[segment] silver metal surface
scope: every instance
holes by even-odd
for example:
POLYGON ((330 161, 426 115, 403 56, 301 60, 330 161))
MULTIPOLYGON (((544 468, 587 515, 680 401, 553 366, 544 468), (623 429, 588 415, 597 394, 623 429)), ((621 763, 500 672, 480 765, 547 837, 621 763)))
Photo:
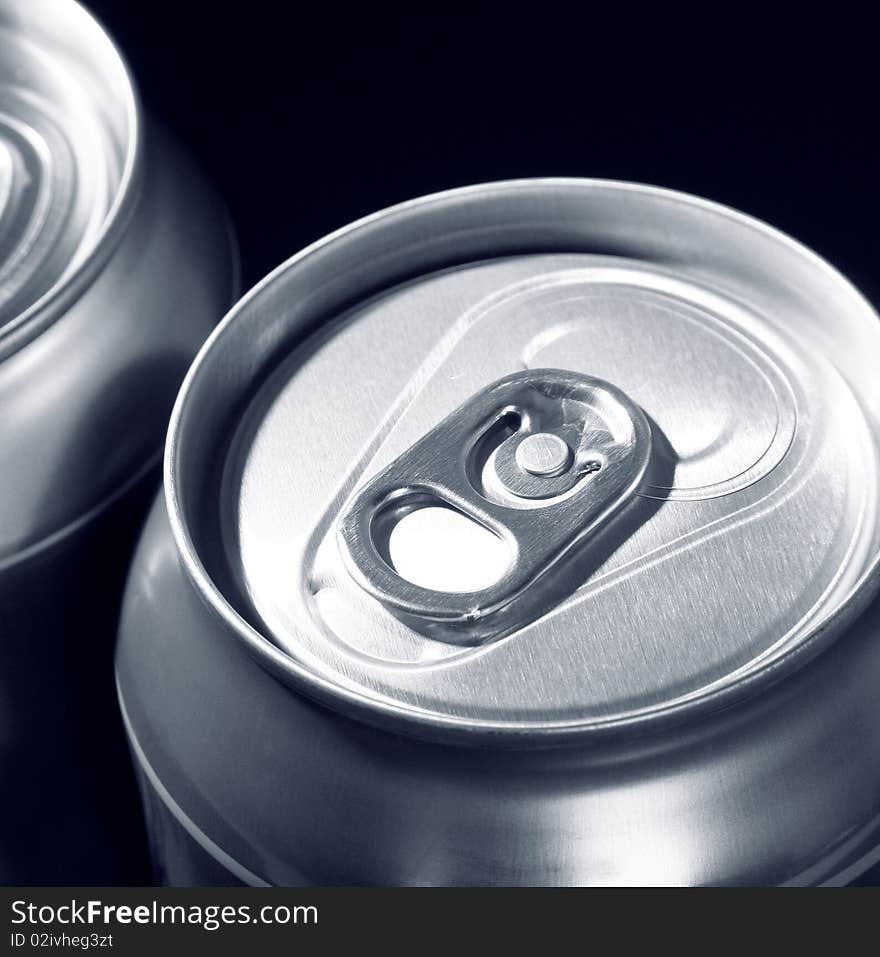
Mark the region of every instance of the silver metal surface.
MULTIPOLYGON (((51 288, 27 300, 22 286, 4 308, 0 337, 0 475, 0 568, 13 564, 84 521, 159 456, 173 396, 193 353, 225 308, 238 282, 229 222, 217 200, 162 131, 143 122, 126 66, 104 32, 80 6, 67 0, 36 0, 30 4, 0 3, 0 30, 9 44, 13 85, 0 86, 1 112, 10 113, 19 101, 41 103, 67 135, 87 140, 94 154, 54 144, 70 164, 59 203, 72 205, 60 218, 71 227, 75 209, 94 222, 89 242, 78 245, 58 275, 44 271, 43 246, 2 246, 41 289, 48 282, 51 288)), ((62 161, 45 152, 41 157, 56 171, 62 161)), ((37 172, 32 170, 29 189, 37 189, 37 172)), ((56 242, 51 255, 62 253, 56 242)))
POLYGON ((0 163, 0 356, 42 328, 77 276, 130 212, 137 157, 137 109, 133 89, 117 52, 78 4, 64 0, 30 0, 25 4, 5 0, 0 7, 0 163))
MULTIPOLYGON (((511 374, 481 391, 425 435, 361 489, 344 510, 338 526, 339 542, 350 569, 365 591, 415 628, 456 644, 475 644, 526 624, 546 607, 545 592, 560 565, 566 570, 573 552, 626 503, 645 474, 650 448, 650 428, 642 413, 618 389, 597 379, 558 370, 538 370, 511 374), (404 514, 437 504, 444 504, 496 535, 507 546, 508 560, 502 574, 490 585, 467 587, 455 592, 439 591, 406 580, 395 569, 384 544, 404 514), (538 477, 519 469, 515 461, 522 444, 530 437, 546 438, 546 428, 555 428, 578 449, 566 474, 538 477)), ((430 554, 436 545, 427 537, 418 547, 430 554)), ((569 445, 560 437, 565 457, 571 455, 569 445)))
MULTIPOLYGON (((476 187, 414 201, 361 221, 301 252, 240 301, 195 361, 175 407, 166 455, 166 512, 157 506, 133 573, 117 652, 120 692, 147 779, 160 782, 177 821, 261 880, 388 883, 773 883, 834 881, 871 862, 880 843, 877 606, 869 606, 878 584, 877 464, 880 430, 879 325, 872 309, 842 277, 804 248, 756 221, 698 199, 649 187, 597 181, 537 180, 476 187), (455 645, 410 627, 353 580, 336 543, 336 525, 364 489, 463 403, 504 375, 552 368, 609 381, 643 411, 651 430, 650 462, 627 508, 587 541, 557 597, 538 618, 477 647, 455 645), (224 755, 209 762, 210 740, 224 755)), ((408 578, 439 571, 430 548, 409 540, 397 549, 429 556, 408 578)), ((509 495, 513 474, 484 485, 486 502, 509 495)))
POLYGON ((515 455, 516 464, 524 471, 539 477, 552 477, 560 474, 568 469, 572 460, 571 450, 563 438, 553 433, 540 432, 529 435, 518 444, 515 455))
POLYGON ((880 833, 876 783, 880 778, 880 726, 875 699, 880 663, 880 606, 860 618, 831 655, 817 657, 768 694, 662 733, 611 737, 583 747, 538 748, 462 747, 388 734, 313 704, 281 683, 250 654, 232 630, 218 625, 181 567, 163 502, 158 501, 143 536, 124 607, 117 663, 117 679, 142 773, 156 863, 169 883, 215 885, 230 880, 279 884, 401 884, 640 885, 842 883, 878 858, 880 833))
MULTIPOLYGON (((247 602, 271 640, 309 670, 380 702, 397 703, 425 714, 511 726, 539 727, 614 723, 681 706, 737 683, 801 646, 840 605, 877 556, 877 443, 862 406, 877 386, 858 377, 862 351, 832 359, 820 348, 800 306, 795 326, 787 326, 782 310, 743 306, 744 290, 726 296, 689 277, 684 266, 673 277, 661 263, 625 260, 622 253, 614 260, 594 254, 523 255, 435 273, 370 298, 325 331, 320 345, 293 352, 266 381, 243 421, 226 464, 220 522, 229 566, 242 580, 247 602), (464 654, 426 636, 363 595, 340 560, 334 530, 352 495, 488 382, 522 368, 563 368, 614 383, 651 418, 651 467, 625 517, 582 554, 559 598, 540 620, 489 646, 464 654)), ((872 338, 878 329, 866 321, 863 332, 872 338)))
POLYGON ((4 781, 4 818, 0 834, 0 880, 8 884, 141 881, 125 855, 138 827, 136 803, 125 804, 128 769, 122 733, 107 681, 126 565, 157 473, 167 419, 175 392, 192 357, 234 295, 237 282, 236 254, 225 210, 164 133, 144 122, 127 69, 111 41, 83 8, 68 0, 0 1, 0 416, 0 774, 4 781))

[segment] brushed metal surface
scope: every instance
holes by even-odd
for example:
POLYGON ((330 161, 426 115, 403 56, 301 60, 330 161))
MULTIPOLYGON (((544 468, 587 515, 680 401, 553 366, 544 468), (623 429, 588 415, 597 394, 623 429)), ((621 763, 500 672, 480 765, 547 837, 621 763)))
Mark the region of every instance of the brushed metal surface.
POLYGON ((414 201, 365 219, 308 248, 263 281, 229 314, 191 368, 175 409, 165 458, 169 515, 183 561, 210 605, 283 680, 348 712, 422 733, 564 738, 697 713, 756 692, 831 644, 877 587, 876 463, 880 389, 874 366, 880 335, 876 314, 852 286, 809 251, 763 224, 712 203, 650 187, 597 181, 534 180, 469 188, 414 201), (520 362, 560 366, 589 343, 589 368, 630 395, 669 442, 668 461, 680 455, 696 466, 662 472, 644 488, 646 519, 624 543, 611 541, 585 591, 546 619, 487 648, 458 654, 425 645, 368 605, 347 606, 348 592, 311 573, 328 551, 320 546, 367 465, 378 470, 474 391, 520 362), (751 409, 756 395, 765 396, 758 443, 747 424, 734 456, 714 454, 718 437, 740 435, 729 399, 741 386, 751 409), (226 462, 232 476, 216 510, 205 506, 205 488, 215 488, 226 462), (242 423, 230 455, 218 460, 234 413, 242 423), (260 379, 262 395, 241 415, 242 404, 260 379), (303 333, 320 322, 325 328, 302 345, 303 333), (296 450, 308 435, 308 468, 296 450), (254 558, 260 571, 249 579, 245 556, 254 558))
POLYGON ((346 314, 313 345, 294 352, 269 379, 245 419, 228 466, 222 516, 231 566, 241 570, 248 596, 273 640, 305 666, 368 694, 433 713, 488 721, 555 724, 611 720, 680 703, 725 685, 794 648, 832 614, 877 555, 877 441, 843 365, 834 365, 805 331, 646 263, 557 254, 487 262, 411 281, 346 314), (341 563, 333 529, 350 502, 351 487, 368 481, 478 389, 515 369, 551 366, 597 376, 619 386, 649 415, 654 433, 651 470, 624 527, 611 527, 593 549, 586 548, 575 595, 495 645, 456 655, 364 597, 341 563))

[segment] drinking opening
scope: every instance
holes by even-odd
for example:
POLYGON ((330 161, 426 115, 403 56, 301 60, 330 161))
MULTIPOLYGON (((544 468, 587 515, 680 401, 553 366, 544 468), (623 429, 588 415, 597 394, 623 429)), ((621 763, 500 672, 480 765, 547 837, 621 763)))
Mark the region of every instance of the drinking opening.
POLYGON ((422 497, 408 506, 387 510, 373 528, 374 541, 383 558, 396 573, 414 585, 446 593, 463 593, 480 591, 496 583, 503 575, 510 563, 511 557, 508 545, 493 532, 456 509, 436 499, 422 497))

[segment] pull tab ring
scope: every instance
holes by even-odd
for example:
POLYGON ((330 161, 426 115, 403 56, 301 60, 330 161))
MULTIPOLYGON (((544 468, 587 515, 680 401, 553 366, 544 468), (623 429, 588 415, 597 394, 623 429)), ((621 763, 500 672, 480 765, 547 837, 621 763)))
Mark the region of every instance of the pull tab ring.
POLYGON ((544 608, 544 590, 553 571, 631 498, 647 469, 651 443, 650 427, 644 414, 621 390, 600 379, 564 370, 546 369, 513 373, 474 395, 355 493, 338 523, 338 541, 349 572, 364 590, 403 620, 454 644, 474 644, 527 623, 544 608), (501 577, 488 587, 472 592, 442 592, 412 583, 399 575, 382 549, 380 530, 389 518, 432 503, 452 507, 505 541, 512 557, 501 577))

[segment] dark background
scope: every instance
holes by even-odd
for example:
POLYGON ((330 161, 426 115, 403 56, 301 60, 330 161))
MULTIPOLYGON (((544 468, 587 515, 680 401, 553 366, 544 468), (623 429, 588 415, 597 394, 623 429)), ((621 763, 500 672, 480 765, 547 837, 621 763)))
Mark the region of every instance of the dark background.
MULTIPOLYGON (((435 190, 501 178, 543 175, 595 176, 634 180, 682 189, 732 205, 787 231, 823 255, 880 304, 880 200, 875 29, 830 5, 771 19, 772 9, 705 5, 700 12, 675 12, 664 3, 649 13, 632 4, 609 9, 588 4, 475 5, 284 3, 255 0, 211 4, 168 0, 91 0, 90 5, 116 40, 131 65, 148 111, 167 125, 190 151, 230 207, 241 245, 245 289, 304 245, 353 219, 387 205, 435 190)), ((860 882, 880 883, 879 868, 860 882)))
POLYGON ((667 3, 648 11, 622 3, 613 12, 591 4, 430 5, 313 3, 92 0, 91 5, 129 59, 147 109, 173 129, 227 201, 239 232, 246 288, 311 240, 382 206, 443 188, 501 178, 536 175, 595 176, 628 179, 683 189, 732 205, 787 231, 825 256, 877 301, 880 296, 878 221, 880 217, 880 148, 873 27, 829 6, 798 5, 797 16, 771 18, 772 4, 756 9, 705 4, 701 12, 676 13, 667 3))

